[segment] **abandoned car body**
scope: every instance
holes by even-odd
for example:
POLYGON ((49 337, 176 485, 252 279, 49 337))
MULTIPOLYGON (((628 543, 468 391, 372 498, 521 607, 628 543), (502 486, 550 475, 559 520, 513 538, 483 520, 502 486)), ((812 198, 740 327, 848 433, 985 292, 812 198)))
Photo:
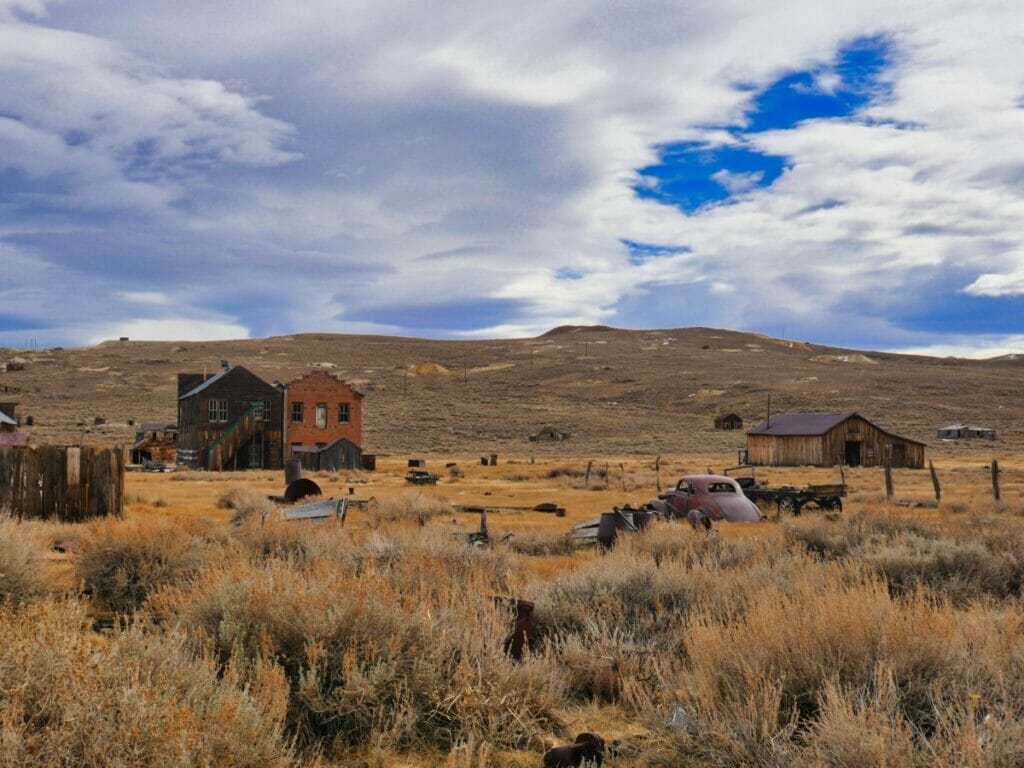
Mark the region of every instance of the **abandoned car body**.
POLYGON ((689 519, 691 511, 702 510, 707 518, 713 521, 746 522, 759 522, 765 517, 754 503, 747 499, 738 483, 732 478, 720 475, 697 474, 686 476, 679 480, 676 487, 666 493, 660 493, 657 500, 651 502, 649 506, 669 519, 678 518, 689 519))

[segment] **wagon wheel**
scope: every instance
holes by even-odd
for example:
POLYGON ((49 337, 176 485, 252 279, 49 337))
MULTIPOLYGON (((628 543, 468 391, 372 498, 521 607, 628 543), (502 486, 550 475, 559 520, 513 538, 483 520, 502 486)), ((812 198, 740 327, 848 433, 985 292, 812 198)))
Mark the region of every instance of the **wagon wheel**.
POLYGON ((822 500, 821 505, 826 511, 842 511, 842 500, 838 497, 828 497, 822 500))
POLYGON ((799 514, 795 498, 787 495, 782 495, 778 501, 778 510, 780 514, 790 514, 794 515, 799 514))

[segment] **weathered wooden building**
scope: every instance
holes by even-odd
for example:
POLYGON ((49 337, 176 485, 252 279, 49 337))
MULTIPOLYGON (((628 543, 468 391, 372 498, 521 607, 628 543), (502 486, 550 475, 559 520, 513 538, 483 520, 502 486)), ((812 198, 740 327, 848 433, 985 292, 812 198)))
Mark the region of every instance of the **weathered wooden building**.
POLYGON ((732 413, 716 416, 714 420, 714 428, 717 430, 734 430, 743 428, 743 420, 738 414, 732 413))
POLYGON ((893 467, 920 468, 924 466, 925 445, 918 441, 896 435, 877 426, 859 414, 855 413, 786 413, 774 415, 747 433, 747 453, 750 464, 773 466, 832 466, 841 463, 848 466, 883 466, 888 458, 893 467))
POLYGON ((178 433, 176 460, 178 464, 194 468, 211 470, 264 468, 279 469, 283 467, 284 423, 284 394, 282 389, 266 382, 242 366, 233 366, 213 375, 189 373, 178 375, 178 433))
POLYGON ((361 454, 362 432, 362 407, 363 395, 336 377, 324 371, 315 371, 289 383, 286 389, 286 433, 289 458, 298 458, 307 469, 359 469, 362 464, 361 454))
POLYGON ((141 464, 148 462, 174 463, 176 456, 176 444, 178 432, 177 424, 151 423, 142 423, 136 433, 135 440, 130 450, 130 459, 133 464, 141 464))
POLYGON ((996 433, 995 429, 973 425, 969 425, 961 423, 954 423, 938 429, 938 438, 947 440, 970 439, 996 440, 996 433))

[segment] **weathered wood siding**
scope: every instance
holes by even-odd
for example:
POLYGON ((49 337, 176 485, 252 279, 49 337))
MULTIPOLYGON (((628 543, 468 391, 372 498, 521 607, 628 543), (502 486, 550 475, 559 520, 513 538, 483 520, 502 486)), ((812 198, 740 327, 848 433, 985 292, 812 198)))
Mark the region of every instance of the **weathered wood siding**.
POLYGON ((36 447, 0 447, 0 509, 7 509, 19 518, 53 520, 61 522, 77 522, 100 516, 121 515, 123 511, 124 479, 124 448, 105 449, 94 447, 69 447, 48 445, 36 447))
POLYGON ((283 465, 283 418, 284 398, 282 392, 242 367, 235 367, 220 379, 194 395, 179 400, 179 431, 177 449, 178 462, 195 468, 218 469, 245 469, 254 468, 281 469, 283 465), (239 424, 239 420, 245 420, 253 402, 267 402, 270 406, 270 412, 263 421, 239 424), (227 421, 209 421, 209 402, 215 399, 227 401, 227 421), (237 434, 215 446, 229 430, 237 434), (210 466, 211 446, 215 449, 214 466, 210 466), (245 440, 236 439, 239 427, 244 433, 245 440))
POLYGON ((846 463, 847 442, 860 443, 860 466, 883 466, 887 455, 891 457, 892 466, 898 468, 924 468, 924 445, 886 432, 859 416, 853 416, 821 435, 796 436, 786 435, 748 434, 748 459, 751 464, 773 466, 833 466, 841 462, 846 463))

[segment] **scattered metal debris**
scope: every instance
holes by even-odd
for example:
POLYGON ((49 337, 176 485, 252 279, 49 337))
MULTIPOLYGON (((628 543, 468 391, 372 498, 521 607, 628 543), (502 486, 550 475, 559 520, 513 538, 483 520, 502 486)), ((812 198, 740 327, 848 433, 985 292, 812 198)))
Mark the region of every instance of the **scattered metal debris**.
POLYGON ((649 526, 653 516, 651 511, 647 509, 638 510, 627 506, 623 508, 614 508, 612 512, 602 513, 600 517, 579 523, 573 526, 571 534, 574 545, 579 546, 596 543, 607 549, 614 545, 619 532, 634 533, 649 526))
POLYGON ((285 490, 283 497, 283 501, 290 503, 296 502, 310 496, 319 496, 323 494, 317 483, 310 479, 301 477, 289 483, 285 490))
POLYGON ((437 474, 428 472, 424 470, 410 470, 405 477, 407 482, 417 485, 436 485, 440 477, 437 474))
POLYGON ((344 525, 348 508, 348 501, 345 497, 339 500, 330 499, 283 508, 281 512, 283 519, 290 521, 304 521, 317 522, 336 517, 344 525))

